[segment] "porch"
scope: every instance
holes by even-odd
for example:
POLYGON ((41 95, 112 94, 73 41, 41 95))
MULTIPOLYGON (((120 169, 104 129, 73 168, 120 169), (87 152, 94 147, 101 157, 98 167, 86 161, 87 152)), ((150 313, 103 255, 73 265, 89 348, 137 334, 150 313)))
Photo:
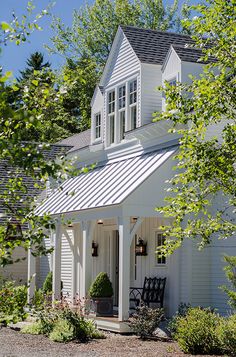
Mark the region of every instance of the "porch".
MULTIPOLYGON (((65 182, 63 189, 52 194, 49 198, 39 209, 39 213, 50 212, 55 218, 56 229, 51 236, 51 242, 47 242, 48 246, 52 245, 54 249, 53 253, 49 260, 49 265, 53 273, 53 300, 60 300, 61 290, 61 280, 63 284, 63 294, 68 294, 72 299, 77 293, 80 299, 86 298, 91 283, 99 272, 104 271, 108 273, 114 289, 114 304, 117 311, 117 319, 109 320, 105 323, 103 319, 97 320, 100 325, 106 325, 115 329, 129 318, 129 292, 131 286, 142 287, 145 276, 152 277, 167 277, 164 306, 168 314, 175 310, 178 305, 179 278, 178 269, 179 260, 178 253, 169 259, 165 260, 158 260, 155 251, 158 244, 162 244, 160 228, 163 224, 169 223, 159 214, 155 210, 155 206, 163 203, 165 182, 171 175, 173 163, 169 159, 176 150, 176 146, 171 148, 139 156, 125 158, 111 163, 69 180, 65 182), (136 256, 135 248, 138 238, 142 238, 147 245, 147 256, 136 256), (92 256, 92 242, 97 244, 98 256, 92 256), (160 165, 162 170, 157 170, 160 165), (69 195, 68 191, 74 193, 69 195)), ((29 250, 29 278, 36 272, 36 264, 29 250)), ((29 292, 29 298, 33 296, 34 286, 33 280, 29 292)))

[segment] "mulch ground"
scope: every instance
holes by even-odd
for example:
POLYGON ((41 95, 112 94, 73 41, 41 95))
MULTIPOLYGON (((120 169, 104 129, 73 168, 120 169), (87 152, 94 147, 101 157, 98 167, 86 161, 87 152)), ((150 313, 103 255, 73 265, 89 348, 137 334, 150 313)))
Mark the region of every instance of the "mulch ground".
POLYGON ((102 340, 96 340, 86 343, 77 343, 71 342, 66 344, 62 343, 51 342, 47 337, 39 335, 28 335, 22 334, 18 331, 13 330, 9 328, 0 328, 0 357, 47 357, 45 356, 53 357, 82 356, 100 356, 104 357, 108 356, 117 357, 121 356, 150 357, 154 356, 163 357, 169 357, 173 356, 178 357, 191 356, 182 353, 175 342, 147 341, 142 341, 135 336, 127 336, 111 333, 107 333, 107 338, 102 340))

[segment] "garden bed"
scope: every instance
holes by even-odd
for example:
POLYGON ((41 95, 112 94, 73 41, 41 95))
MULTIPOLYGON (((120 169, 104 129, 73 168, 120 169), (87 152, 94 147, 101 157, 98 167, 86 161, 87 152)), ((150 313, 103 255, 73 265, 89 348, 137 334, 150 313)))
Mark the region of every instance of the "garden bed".
POLYGON ((11 357, 15 356, 34 357, 44 357, 48 356, 52 357, 77 356, 109 356, 113 355, 117 357, 122 356, 134 356, 141 357, 145 354, 149 356, 158 356, 162 357, 167 356, 179 356, 186 357, 191 355, 185 354, 179 350, 177 343, 173 342, 165 342, 149 340, 143 341, 135 336, 127 336, 111 333, 106 333, 107 338, 100 340, 93 340, 87 343, 77 343, 73 342, 67 343, 58 343, 50 341, 47 337, 40 335, 23 335, 19 332, 5 327, 0 330, 0 357, 6 356, 11 357))

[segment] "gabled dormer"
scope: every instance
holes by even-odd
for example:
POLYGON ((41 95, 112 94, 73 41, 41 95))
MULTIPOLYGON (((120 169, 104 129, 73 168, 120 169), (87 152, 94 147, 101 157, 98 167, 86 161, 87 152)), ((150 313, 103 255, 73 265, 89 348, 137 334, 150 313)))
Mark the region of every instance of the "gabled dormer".
POLYGON ((156 89, 162 84, 162 73, 161 68, 169 48, 172 43, 176 43, 182 45, 189 41, 189 37, 176 34, 137 28, 128 26, 120 26, 115 37, 104 71, 99 84, 96 89, 92 101, 92 126, 91 143, 93 145, 102 142, 106 149, 126 142, 125 133, 152 122, 153 118, 152 114, 162 109, 162 99, 161 92, 156 89))

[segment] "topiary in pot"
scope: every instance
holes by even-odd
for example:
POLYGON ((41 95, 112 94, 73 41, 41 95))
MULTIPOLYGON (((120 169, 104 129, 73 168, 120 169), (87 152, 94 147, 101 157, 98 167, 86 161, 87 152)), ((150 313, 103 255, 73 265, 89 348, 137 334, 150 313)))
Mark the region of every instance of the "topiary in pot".
POLYGON ((106 272, 100 272, 92 284, 89 290, 89 295, 91 299, 92 303, 92 309, 96 315, 97 316, 112 316, 113 314, 113 290, 111 282, 106 272))

